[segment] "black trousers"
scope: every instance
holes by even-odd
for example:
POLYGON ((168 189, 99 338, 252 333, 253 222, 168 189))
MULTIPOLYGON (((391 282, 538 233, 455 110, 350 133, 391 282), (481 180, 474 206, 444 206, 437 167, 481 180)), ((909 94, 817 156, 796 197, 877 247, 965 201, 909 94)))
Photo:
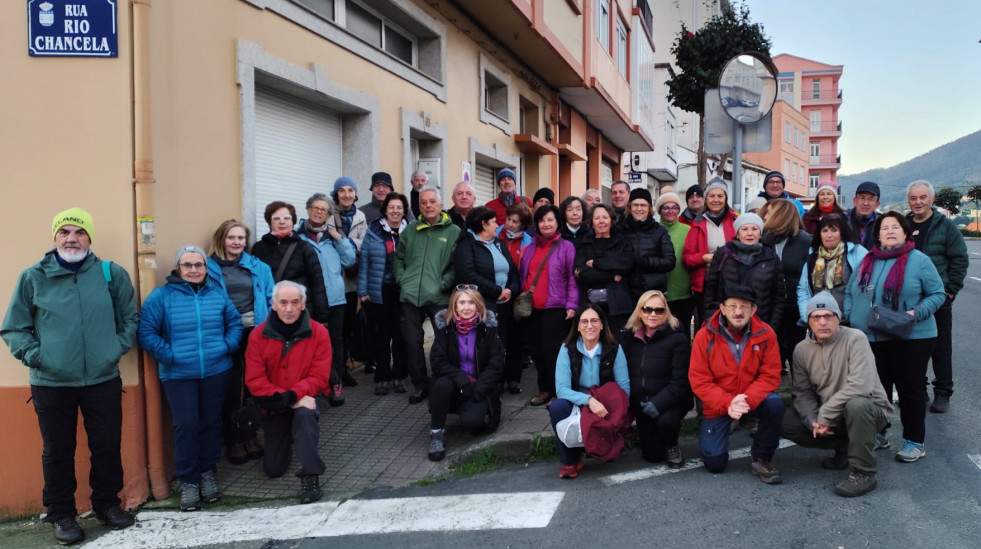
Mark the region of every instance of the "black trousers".
POLYGON ((684 409, 677 407, 669 408, 660 412, 657 418, 652 418, 646 414, 638 407, 633 407, 633 412, 636 419, 637 429, 640 439, 643 460, 655 463, 662 462, 665 458, 666 450, 678 444, 682 421, 690 408, 684 409))
POLYGON ((428 391, 430 383, 424 348, 424 334, 423 323, 427 315, 431 322, 439 311, 445 308, 445 306, 428 306, 418 307, 408 303, 402 302, 400 307, 401 329, 408 365, 409 375, 415 389, 428 391))
POLYGON ((332 356, 331 364, 330 381, 331 385, 341 384, 346 368, 346 359, 344 351, 345 347, 345 338, 344 340, 347 312, 347 305, 336 305, 328 308, 328 332, 331 344, 332 356))
POLYGON ((496 313, 498 325, 498 333, 505 351, 505 361, 502 382, 520 382, 522 367, 521 360, 523 352, 523 345, 524 337, 523 330, 525 323, 516 321, 513 315, 513 306, 514 298, 506 303, 493 303, 488 308, 496 313))
POLYGON ((572 320, 566 320, 566 309, 533 309, 532 313, 528 319, 528 334, 532 359, 536 367, 538 376, 537 381, 539 391, 555 394, 555 372, 557 356, 564 339, 568 336, 572 320))
POLYGON ((255 437, 255 433, 247 430, 236 429, 231 419, 232 413, 241 407, 244 399, 250 395, 248 390, 244 383, 245 357, 249 336, 254 327, 246 327, 243 331, 240 349, 233 356, 233 365, 229 372, 229 385, 221 411, 222 429, 222 438, 225 445, 229 447, 236 443, 243 443, 255 437))
POLYGON ((934 374, 934 379, 932 383, 935 392, 945 393, 949 395, 953 393, 952 364, 952 300, 948 297, 940 308, 934 314, 938 332, 936 343, 932 356, 932 362, 934 374))
POLYGON ((400 326, 400 316, 399 287, 394 284, 387 284, 382 286, 382 304, 377 304, 370 301, 362 303, 366 308, 366 312, 374 330, 374 360, 376 367, 373 381, 377 383, 403 379, 407 377, 408 369, 408 360, 400 326))
POLYGON ((488 399, 484 398, 478 401, 472 398, 472 384, 461 390, 455 388, 453 381, 447 377, 438 377, 433 380, 430 392, 431 429, 444 429, 448 413, 458 413, 463 429, 473 432, 481 431, 489 425, 485 420, 489 413, 489 406, 488 399))
MULTIPOLYGON (((693 339, 693 333, 691 328, 692 318, 695 307, 695 301, 693 296, 685 299, 669 301, 668 305, 673 315, 679 320, 681 332, 688 336, 693 339)), ((700 327, 697 325, 695 331, 700 327)))
POLYGON ((78 413, 81 409, 90 453, 90 465, 89 484, 92 490, 91 502, 94 510, 101 512, 120 503, 118 495, 124 485, 120 451, 122 415, 121 404, 122 385, 120 377, 99 384, 81 387, 56 387, 31 385, 31 393, 43 442, 42 463, 44 482, 42 501, 47 509, 46 521, 52 522, 77 515, 75 500, 76 483, 75 470, 76 437, 78 413))
POLYGON ((319 411, 296 407, 265 418, 263 424, 265 448, 263 462, 264 472, 271 478, 281 477, 288 470, 294 446, 300 466, 297 476, 320 475, 325 471, 325 465, 319 454, 319 429, 318 425, 319 411))
POLYGON ((927 366, 937 338, 906 340, 890 340, 870 343, 875 359, 879 378, 886 392, 891 397, 894 385, 899 396, 900 419, 903 425, 903 438, 918 443, 923 443, 925 436, 925 419, 927 398, 926 381, 927 366))

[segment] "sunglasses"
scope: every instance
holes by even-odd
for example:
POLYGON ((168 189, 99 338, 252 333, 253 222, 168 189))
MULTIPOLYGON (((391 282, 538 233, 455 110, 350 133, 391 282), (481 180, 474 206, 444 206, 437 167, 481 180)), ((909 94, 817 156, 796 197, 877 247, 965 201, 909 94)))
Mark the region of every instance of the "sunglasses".
POLYGON ((468 290, 473 291, 477 291, 478 289, 477 285, 471 284, 459 284, 454 288, 458 291, 463 291, 468 290))
POLYGON ((663 307, 652 307, 644 306, 640 309, 644 314, 649 315, 652 313, 656 313, 658 315, 662 315, 666 313, 667 309, 663 307))

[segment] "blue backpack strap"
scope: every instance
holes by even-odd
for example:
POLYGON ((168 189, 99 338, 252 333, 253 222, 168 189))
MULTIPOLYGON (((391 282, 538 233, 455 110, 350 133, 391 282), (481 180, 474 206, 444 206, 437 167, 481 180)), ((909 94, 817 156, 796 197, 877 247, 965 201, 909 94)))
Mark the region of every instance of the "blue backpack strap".
POLYGON ((102 260, 102 269, 105 280, 106 280, 114 312, 114 318, 117 329, 122 323, 121 319, 119 318, 116 304, 117 300, 117 291, 112 283, 111 266, 111 260, 102 260))
POLYGON ((106 282, 111 284, 112 281, 111 271, 110 268, 111 262, 108 260, 102 260, 102 268, 104 276, 106 282))

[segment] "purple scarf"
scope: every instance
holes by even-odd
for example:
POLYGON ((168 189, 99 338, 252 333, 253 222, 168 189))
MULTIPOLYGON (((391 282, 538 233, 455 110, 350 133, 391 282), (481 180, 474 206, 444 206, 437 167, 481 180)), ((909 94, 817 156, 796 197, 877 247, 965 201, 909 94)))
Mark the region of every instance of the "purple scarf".
POLYGON ((884 250, 876 243, 863 260, 859 268, 859 286, 863 289, 869 285, 875 260, 897 259, 891 268, 884 283, 882 300, 883 304, 888 302, 893 310, 898 310, 899 302, 899 295, 903 286, 905 270, 910 251, 914 250, 915 244, 911 241, 907 241, 902 245, 890 250, 884 250))

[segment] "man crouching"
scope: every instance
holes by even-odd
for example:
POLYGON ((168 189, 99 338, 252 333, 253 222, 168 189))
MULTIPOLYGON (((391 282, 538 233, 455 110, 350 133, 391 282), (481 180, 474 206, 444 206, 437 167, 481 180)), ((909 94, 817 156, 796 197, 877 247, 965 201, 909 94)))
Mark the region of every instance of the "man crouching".
POLYGON ((807 338, 796 346, 793 356, 793 406, 784 417, 781 435, 801 446, 834 449, 834 456, 824 459, 821 464, 823 468, 839 470, 851 467, 848 477, 836 485, 835 492, 842 497, 860 496, 876 488, 877 461, 874 452, 875 434, 885 427, 893 410, 878 377, 875 360, 866 336, 860 330, 839 326, 840 311, 834 298, 827 292, 822 292, 812 298, 805 308, 810 331, 807 338))
POLYGON ((319 411, 315 398, 328 389, 332 352, 328 332, 321 324, 312 321, 305 310, 306 287, 288 280, 275 284, 272 293, 272 311, 265 322, 252 331, 246 354, 246 385, 264 410, 263 426, 265 438, 264 471, 271 478, 281 477, 286 471, 291 460, 291 442, 301 466, 297 474, 301 480, 300 503, 311 503, 321 499, 319 476, 325 471, 325 465, 318 452, 319 436, 318 420, 319 411))

